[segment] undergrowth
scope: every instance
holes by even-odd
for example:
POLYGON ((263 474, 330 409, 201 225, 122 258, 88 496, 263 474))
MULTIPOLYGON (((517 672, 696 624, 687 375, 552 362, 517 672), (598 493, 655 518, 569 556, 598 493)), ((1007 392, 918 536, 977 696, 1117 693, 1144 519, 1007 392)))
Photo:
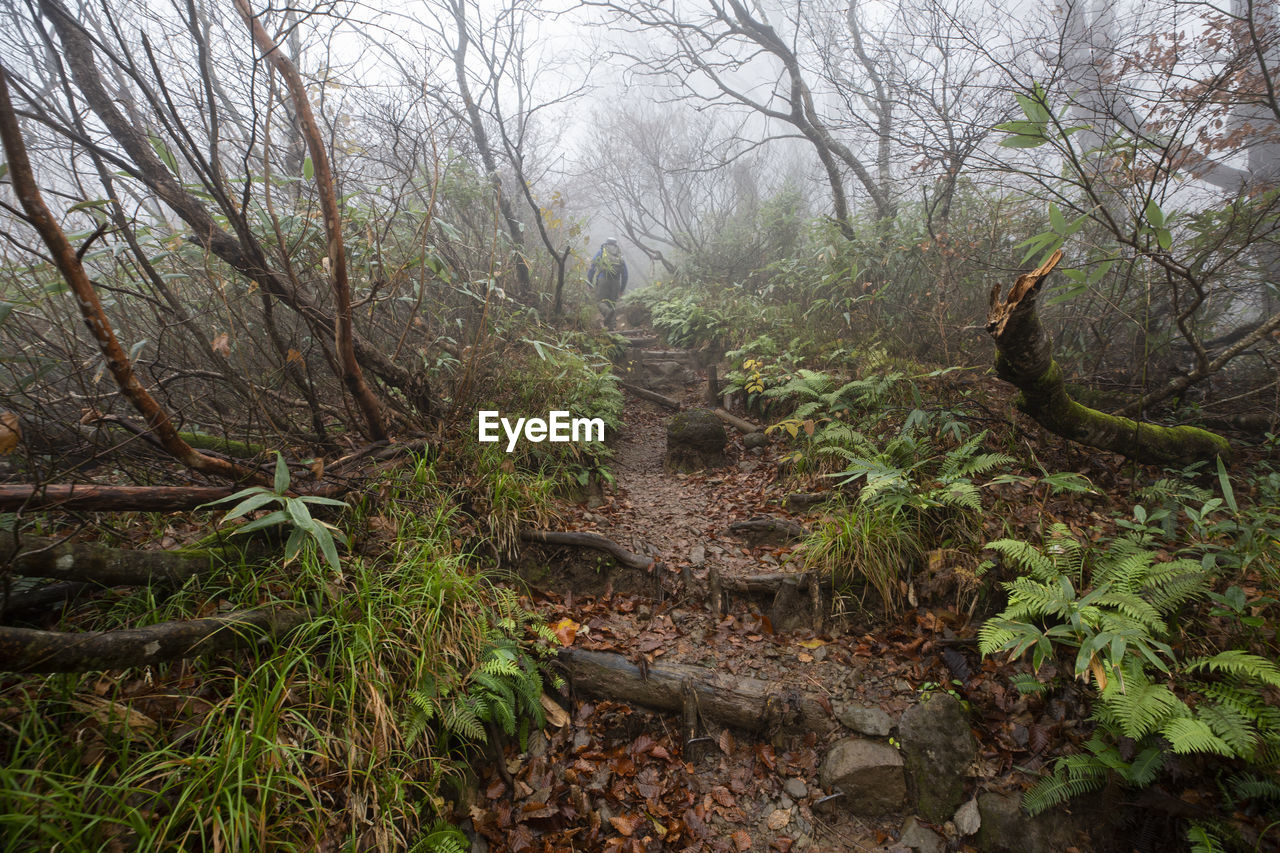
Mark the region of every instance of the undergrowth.
POLYGON ((311 608, 315 618, 277 646, 252 652, 118 672, 8 678, 1 689, 0 849, 172 849, 297 850, 336 847, 454 851, 467 849, 466 837, 440 820, 449 812, 443 795, 462 781, 462 763, 487 739, 523 734, 542 723, 542 651, 549 636, 512 592, 489 583, 457 549, 458 495, 441 483, 426 457, 392 474, 380 490, 383 500, 367 499, 338 522, 340 526, 381 531, 334 568, 317 551, 303 550, 291 563, 242 561, 215 575, 194 579, 170 595, 152 590, 95 598, 65 616, 74 631, 147 623, 267 604, 311 608))

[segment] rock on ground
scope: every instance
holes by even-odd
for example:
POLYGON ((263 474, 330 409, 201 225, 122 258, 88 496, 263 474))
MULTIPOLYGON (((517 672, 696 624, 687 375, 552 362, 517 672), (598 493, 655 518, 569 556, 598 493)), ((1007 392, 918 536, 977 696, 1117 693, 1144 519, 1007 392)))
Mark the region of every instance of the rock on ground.
POLYGON ((694 409, 676 414, 667 424, 667 442, 664 466, 669 471, 687 472, 722 467, 727 463, 724 452, 729 438, 719 418, 710 410, 694 409))
POLYGON ((959 834, 966 837, 976 834, 981 826, 981 815, 976 798, 968 801, 958 809, 953 819, 954 824, 959 834))
POLYGON ((945 841, 942 836, 920 823, 915 817, 910 817, 903 825, 900 837, 897 844, 917 853, 944 853, 946 846, 945 841))
POLYGON ((949 819, 964 799, 965 776, 967 769, 977 756, 977 744, 970 730, 967 714, 959 701, 947 693, 936 693, 927 701, 914 706, 904 713, 899 726, 899 732, 906 769, 912 783, 917 802, 916 813, 926 820, 939 824, 949 819))
POLYGON ((843 807, 855 815, 872 816, 890 813, 902 809, 906 800, 906 785, 902 756, 890 746, 859 738, 846 738, 837 742, 826 756, 820 769, 820 780, 826 790, 833 793, 838 789, 844 793, 843 807))
POLYGON ((850 703, 841 703, 836 706, 836 715, 841 724, 853 731, 866 735, 878 737, 886 737, 890 735, 893 723, 891 718, 884 710, 874 707, 866 707, 850 703))

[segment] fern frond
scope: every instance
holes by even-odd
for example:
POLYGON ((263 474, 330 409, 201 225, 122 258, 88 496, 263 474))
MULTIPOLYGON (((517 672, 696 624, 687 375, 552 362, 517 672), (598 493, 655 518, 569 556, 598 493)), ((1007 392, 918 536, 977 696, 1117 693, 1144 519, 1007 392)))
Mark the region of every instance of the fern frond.
POLYGON ((1020 540, 1010 539, 1002 539, 987 543, 986 547, 995 551, 1010 562, 1016 568, 1031 575, 1038 580, 1046 582, 1055 580, 1059 575, 1053 561, 1032 545, 1020 540))
POLYGON ((1170 613, 1185 603, 1195 600, 1203 596, 1208 591, 1208 576, 1200 564, 1189 560, 1176 560, 1171 562, 1156 564, 1150 568, 1139 592, 1145 598, 1155 607, 1163 613, 1170 613))
POLYGON ((1195 709, 1196 716, 1208 724, 1214 733, 1229 745, 1235 755, 1246 759, 1252 756, 1258 741, 1258 735, 1247 716, 1226 705, 1214 703, 1205 703, 1195 709))
POLYGON ((446 713, 445 722, 446 728, 453 733, 471 740, 483 743, 487 742, 487 738, 482 721, 467 703, 461 702, 453 702, 446 713))
POLYGON ((416 841, 410 849, 410 853, 468 853, 471 847, 470 841, 462 831, 444 821, 438 821, 428 828, 424 834, 416 841))
POLYGON ((1067 800, 1103 787, 1107 778, 1107 768, 1092 755, 1081 754, 1061 758, 1056 761, 1053 773, 1044 777, 1023 795, 1023 806, 1029 814, 1033 816, 1067 800))
POLYGON ((1139 787, 1145 787, 1153 783, 1157 775, 1164 765, 1167 755, 1164 749, 1157 746, 1152 746, 1143 750, 1132 762, 1125 773, 1126 779, 1130 784, 1139 787))
POLYGON ((1213 732, 1209 725, 1202 720, 1189 717, 1180 717, 1169 720, 1161 729, 1161 733, 1168 740, 1173 751, 1182 754, 1197 753, 1217 754, 1225 757, 1235 757, 1235 753, 1229 744, 1213 732))
POLYGON ((1163 727, 1173 718, 1187 713, 1187 707, 1167 686, 1148 682, 1136 668, 1130 667, 1123 686, 1118 682, 1111 682, 1103 692, 1102 700, 1126 736, 1138 740, 1163 727))
POLYGON ((1267 659, 1240 649, 1231 649, 1209 657, 1202 657, 1193 660, 1186 665, 1187 672, 1196 672, 1207 669, 1212 672, 1227 673, 1238 678, 1263 684, 1274 687, 1280 687, 1280 670, 1274 663, 1267 659))
POLYGON ((1194 823, 1188 828, 1187 839, 1190 844, 1191 853, 1227 853, 1227 849, 1222 838, 1207 828, 1204 824, 1194 823))
POLYGON ((1248 799, 1261 800, 1272 802, 1280 802, 1280 782, 1273 778, 1267 778, 1254 774, 1245 775, 1237 774, 1228 780, 1228 787, 1234 798, 1240 800, 1248 799))

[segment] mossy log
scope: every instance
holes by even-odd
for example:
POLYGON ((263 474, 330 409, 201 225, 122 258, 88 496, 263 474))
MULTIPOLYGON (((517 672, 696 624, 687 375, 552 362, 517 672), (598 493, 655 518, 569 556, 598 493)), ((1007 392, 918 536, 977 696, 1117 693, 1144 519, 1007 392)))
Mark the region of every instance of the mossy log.
POLYGON ((191 431, 180 431, 179 435, 185 439, 191 446, 201 450, 208 450, 220 452, 238 458, 249 459, 263 455, 268 451, 261 445, 240 441, 226 437, 191 431))
POLYGON ((234 612, 219 617, 165 622, 138 628, 95 632, 62 632, 0 626, 0 672, 79 672, 144 666, 225 650, 257 646, 282 638, 311 619, 312 615, 302 610, 278 608, 234 612))
POLYGON ((1216 434, 1190 426, 1164 427, 1111 415, 1086 407, 1071 398, 1065 387, 1062 370, 1052 357, 1052 343, 1039 318, 1035 302, 1044 281, 1062 257, 1060 249, 1035 271, 1020 276, 1002 300, 1000 283, 992 289, 987 329, 997 346, 996 373, 1021 391, 1017 406, 1043 427, 1063 437, 1088 446, 1118 453, 1145 464, 1180 464, 1230 455, 1229 442, 1216 434))
POLYGON ((0 531, 0 557, 14 574, 25 577, 37 577, 73 581, 88 581, 108 586, 123 585, 143 585, 154 582, 177 586, 194 575, 206 574, 230 560, 239 558, 239 549, 181 550, 177 551, 118 549, 95 543, 77 542, 23 535, 19 540, 10 531, 0 531))

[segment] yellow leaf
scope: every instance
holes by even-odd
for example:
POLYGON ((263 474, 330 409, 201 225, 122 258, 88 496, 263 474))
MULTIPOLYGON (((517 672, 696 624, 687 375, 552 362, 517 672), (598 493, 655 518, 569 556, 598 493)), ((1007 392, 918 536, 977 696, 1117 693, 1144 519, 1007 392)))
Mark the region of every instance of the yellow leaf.
POLYGON ((802 647, 808 649, 815 649, 828 644, 828 642, 817 638, 806 639, 797 643, 802 647))
POLYGON ((550 627, 552 631, 560 642, 562 646, 569 646, 573 643, 579 628, 580 624, 566 617, 550 627))

